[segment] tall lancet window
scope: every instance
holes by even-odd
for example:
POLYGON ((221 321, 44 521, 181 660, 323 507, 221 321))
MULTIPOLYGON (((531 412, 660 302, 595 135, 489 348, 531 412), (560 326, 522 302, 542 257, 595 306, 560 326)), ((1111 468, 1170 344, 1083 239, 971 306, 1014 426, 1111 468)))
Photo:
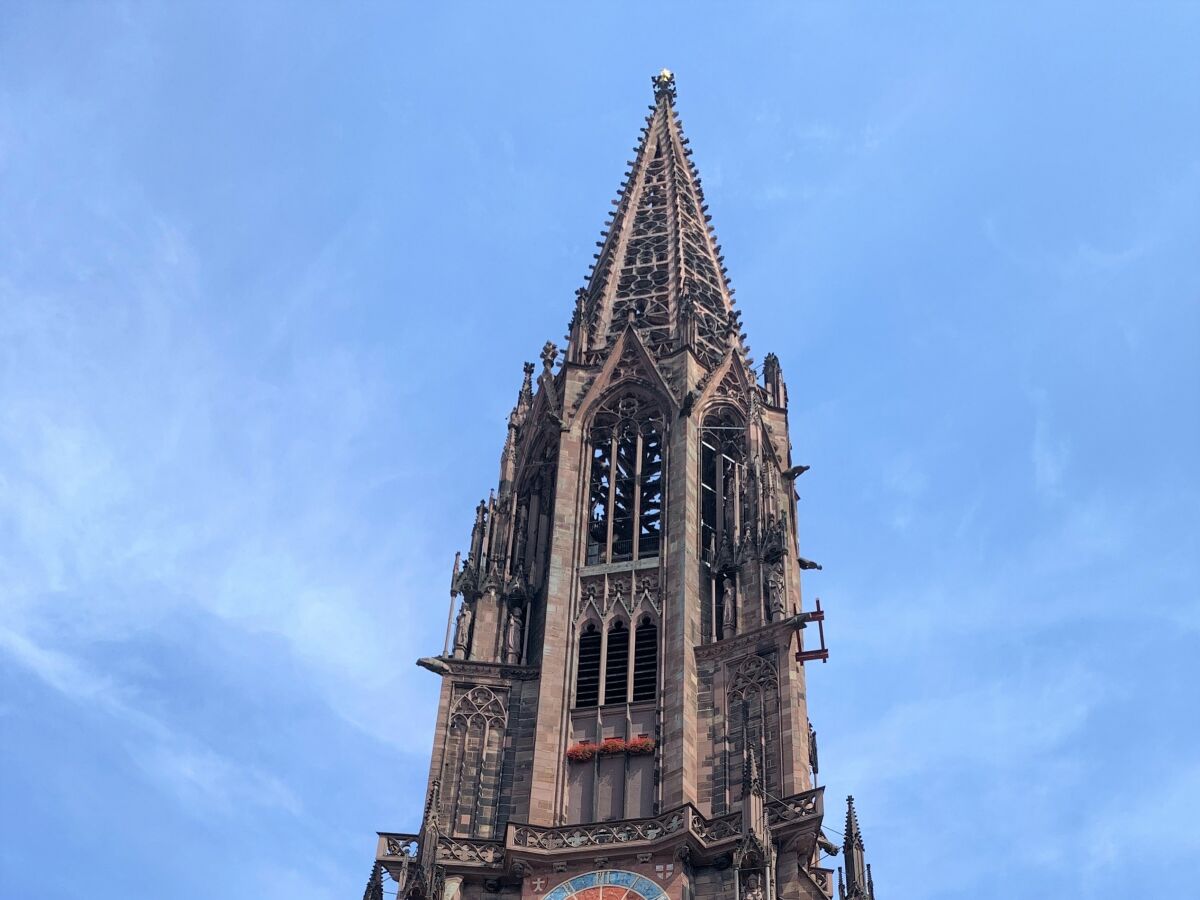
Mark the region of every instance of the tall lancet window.
POLYGON ((642 617, 637 626, 635 639, 632 699, 635 703, 654 699, 657 691, 657 628, 649 615, 642 617))
POLYGON ((726 598, 736 596, 733 574, 734 556, 738 543, 742 512, 740 500, 745 476, 746 430, 744 421, 734 409, 724 406, 711 410, 703 420, 701 444, 701 541, 703 588, 710 600, 705 609, 706 633, 716 639, 731 636, 725 633, 738 625, 736 610, 723 608, 726 598), (724 576, 731 576, 732 592, 724 589, 724 576))
POLYGON ((594 624, 589 623, 579 640, 578 660, 576 678, 576 692, 575 705, 580 708, 597 706, 599 702, 602 646, 602 636, 594 624))
POLYGON ((636 391, 627 390, 612 397, 596 415, 591 434, 591 465, 589 489, 589 535, 587 551, 587 564, 619 562, 658 556, 661 540, 663 445, 663 416, 661 410, 636 391))

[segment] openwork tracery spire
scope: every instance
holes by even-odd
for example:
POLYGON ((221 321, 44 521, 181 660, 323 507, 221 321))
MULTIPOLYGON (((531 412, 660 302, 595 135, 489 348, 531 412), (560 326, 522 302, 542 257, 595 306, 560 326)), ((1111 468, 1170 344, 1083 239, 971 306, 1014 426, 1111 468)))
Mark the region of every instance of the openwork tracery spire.
POLYGON ((690 348, 705 368, 711 369, 722 359, 731 343, 741 344, 732 296, 696 169, 675 108, 675 75, 665 68, 652 78, 655 99, 621 187, 581 299, 582 327, 573 335, 588 362, 597 360, 630 323, 657 359, 690 348))

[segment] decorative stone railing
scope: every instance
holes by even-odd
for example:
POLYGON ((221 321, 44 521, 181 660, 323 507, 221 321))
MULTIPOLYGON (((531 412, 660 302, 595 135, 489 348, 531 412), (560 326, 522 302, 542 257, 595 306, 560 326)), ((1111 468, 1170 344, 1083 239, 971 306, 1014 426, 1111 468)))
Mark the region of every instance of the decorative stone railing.
POLYGON ((405 833, 384 833, 380 832, 376 855, 378 860, 398 860, 407 859, 411 862, 416 859, 419 841, 418 835, 405 833))
POLYGON ((662 837, 688 831, 691 817, 698 815, 689 805, 654 818, 553 827, 509 823, 506 845, 510 848, 555 851, 568 851, 589 847, 651 843, 662 837))
MULTIPOLYGON (((709 820, 689 803, 656 817, 552 827, 509 822, 504 842, 444 836, 438 838, 435 870, 440 872, 443 867, 506 870, 514 856, 544 853, 568 853, 606 848, 633 848, 653 845, 666 838, 685 838, 695 850, 705 855, 725 853, 741 834, 741 813, 735 812, 709 820)), ((419 835, 403 833, 379 833, 376 860, 400 886, 421 877, 419 835)), ((816 824, 822 815, 822 790, 818 789, 786 798, 770 800, 766 806, 772 829, 816 824)))
POLYGON ((715 844, 741 834, 741 812, 736 812, 715 819, 709 820, 698 814, 692 820, 692 832, 706 845, 715 844))
MULTIPOLYGON (((688 835, 703 849, 716 848, 739 837, 741 833, 741 814, 737 812, 714 819, 707 819, 689 803, 665 814, 651 818, 551 827, 514 823, 509 823, 505 843, 506 849, 512 852, 531 851, 569 852, 597 848, 634 846, 655 843, 665 837, 688 835)), ((821 790, 817 789, 786 798, 770 801, 767 806, 772 827, 781 827, 818 820, 822 814, 821 790)))
MULTIPOLYGON (((384 870, 399 887, 403 897, 411 882, 419 880, 421 871, 418 862, 419 840, 416 834, 379 833, 376 856, 376 868, 373 874, 373 879, 380 879, 384 870)), ((383 900, 382 882, 368 884, 368 894, 364 900, 383 900)))
POLYGON ((767 810, 770 826, 775 827, 807 819, 815 815, 821 815, 823 811, 822 804, 822 792, 818 789, 789 797, 771 801, 767 806, 767 810))
POLYGON ((444 837, 439 840, 437 857, 438 863, 457 865, 473 865, 492 868, 499 868, 503 866, 504 858, 504 846, 502 842, 444 837))
MULTIPOLYGON (((441 836, 438 841, 436 859, 439 864, 476 866, 490 868, 501 868, 504 861, 504 847, 503 842, 441 836)), ((380 833, 377 851, 377 860, 385 865, 396 880, 401 881, 398 873, 406 872, 410 865, 415 868, 419 850, 419 836, 414 834, 380 833)))

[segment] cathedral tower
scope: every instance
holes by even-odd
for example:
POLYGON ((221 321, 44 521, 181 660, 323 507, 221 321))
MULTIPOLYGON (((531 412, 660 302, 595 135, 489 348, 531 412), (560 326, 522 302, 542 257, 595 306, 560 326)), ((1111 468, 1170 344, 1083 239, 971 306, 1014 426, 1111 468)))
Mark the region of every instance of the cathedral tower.
MULTIPOLYGON (((822 611, 802 602, 801 571, 821 567, 798 555, 795 478, 805 470, 791 459, 785 386, 778 357, 768 353, 757 378, 675 104, 675 78, 666 69, 654 78, 654 102, 601 239, 586 285, 578 291, 564 349, 546 343, 539 368, 528 362, 508 423, 497 487, 476 509, 468 549, 454 560, 445 647, 418 663, 441 677, 440 702, 421 831, 413 835, 381 833, 367 899, 381 900, 387 878, 405 900, 632 900, 818 900, 833 897, 832 873, 820 860, 837 849, 823 835, 815 735, 807 717, 804 664, 825 658, 822 611)), ((847 849, 848 897, 872 896, 852 807, 856 845, 847 849)))

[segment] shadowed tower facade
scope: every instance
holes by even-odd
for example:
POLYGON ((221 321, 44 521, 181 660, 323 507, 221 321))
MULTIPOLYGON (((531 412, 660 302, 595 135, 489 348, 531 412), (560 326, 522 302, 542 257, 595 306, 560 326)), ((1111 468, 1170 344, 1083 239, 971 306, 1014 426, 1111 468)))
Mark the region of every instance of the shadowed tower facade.
MULTIPOLYGON (((821 610, 802 601, 801 571, 820 567, 798 554, 795 479, 805 469, 791 460, 786 391, 778 358, 768 353, 757 377, 675 103, 675 77, 665 70, 653 79, 654 102, 602 236, 586 284, 577 293, 564 348, 546 343, 539 367, 527 362, 501 454, 498 486, 477 506, 468 549, 455 559, 445 647, 419 663, 441 677, 440 702, 420 833, 381 833, 366 897, 375 900, 393 892, 408 900, 672 900, 832 898, 833 874, 820 861, 836 849, 822 834, 822 789, 814 785, 818 757, 806 705, 804 663, 825 659, 821 610)), ((870 897, 858 841, 851 897, 870 897)))

